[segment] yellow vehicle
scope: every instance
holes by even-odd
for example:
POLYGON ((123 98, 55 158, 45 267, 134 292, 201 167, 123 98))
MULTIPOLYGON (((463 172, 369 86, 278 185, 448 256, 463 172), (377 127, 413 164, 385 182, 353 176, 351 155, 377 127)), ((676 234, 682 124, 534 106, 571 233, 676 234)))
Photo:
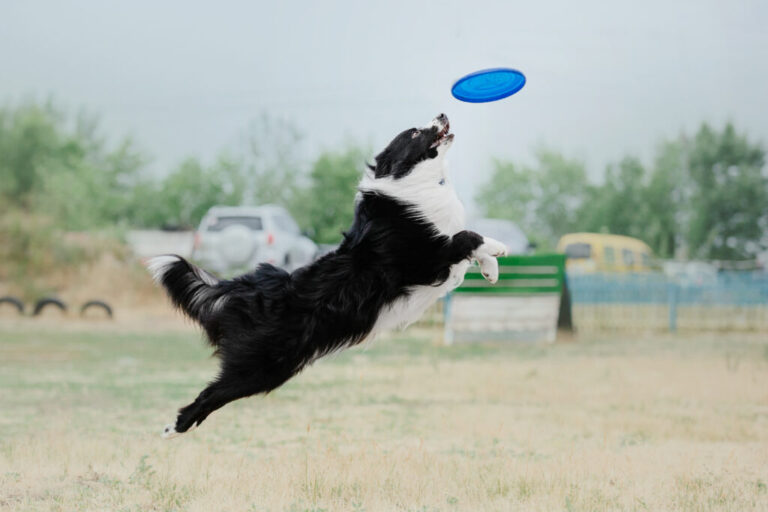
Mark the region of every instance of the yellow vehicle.
POLYGON ((620 235, 593 233, 571 233, 563 236, 559 241, 557 247, 558 252, 566 253, 566 269, 570 272, 582 273, 603 272, 644 272, 650 270, 651 250, 647 244, 638 239, 620 235))

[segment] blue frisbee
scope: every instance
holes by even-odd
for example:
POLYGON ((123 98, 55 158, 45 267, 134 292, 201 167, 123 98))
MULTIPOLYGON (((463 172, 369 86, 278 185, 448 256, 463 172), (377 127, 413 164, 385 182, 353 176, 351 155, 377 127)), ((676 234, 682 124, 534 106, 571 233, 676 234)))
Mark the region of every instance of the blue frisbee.
POLYGON ((462 101, 474 103, 480 103, 496 101, 512 95, 522 89, 526 82, 525 76, 518 70, 507 68, 493 68, 475 72, 462 77, 453 84, 451 91, 454 97, 462 101))

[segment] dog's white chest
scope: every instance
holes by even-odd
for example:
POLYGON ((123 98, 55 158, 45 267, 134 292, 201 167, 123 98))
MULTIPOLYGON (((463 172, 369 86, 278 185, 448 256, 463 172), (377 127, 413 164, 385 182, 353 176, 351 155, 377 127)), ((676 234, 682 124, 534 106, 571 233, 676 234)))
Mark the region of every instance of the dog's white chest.
MULTIPOLYGON (((415 214, 432 224, 440 234, 451 237, 463 229, 465 225, 465 210, 443 168, 441 162, 435 169, 424 168, 415 170, 408 176, 399 180, 387 179, 375 179, 370 175, 365 176, 360 185, 360 191, 375 191, 398 199, 413 206, 415 214)), ((461 283, 469 264, 468 260, 452 266, 450 275, 446 282, 438 286, 415 286, 410 289, 409 294, 395 301, 381 311, 371 334, 389 329, 403 328, 420 318, 426 309, 461 283)), ((421 255, 413 254, 413 259, 418 259, 421 255)))
POLYGON ((434 196, 419 205, 425 216, 442 234, 452 236, 465 228, 465 213, 464 208, 455 191, 452 186, 447 185, 440 188, 434 196))
POLYGON ((415 214, 431 223, 441 234, 452 236, 463 229, 465 224, 465 214, 464 207, 458 197, 451 181, 441 164, 434 169, 421 169, 415 170, 407 176, 397 180, 390 178, 375 179, 372 174, 366 173, 359 186, 360 192, 373 191, 397 199, 412 206, 415 214))
POLYGON ((447 280, 439 286, 414 286, 408 295, 395 301, 390 305, 382 310, 373 329, 374 334, 383 330, 396 329, 403 329, 420 318, 427 309, 439 299, 461 284, 467 269, 470 265, 470 261, 463 261, 452 266, 450 274, 447 280))

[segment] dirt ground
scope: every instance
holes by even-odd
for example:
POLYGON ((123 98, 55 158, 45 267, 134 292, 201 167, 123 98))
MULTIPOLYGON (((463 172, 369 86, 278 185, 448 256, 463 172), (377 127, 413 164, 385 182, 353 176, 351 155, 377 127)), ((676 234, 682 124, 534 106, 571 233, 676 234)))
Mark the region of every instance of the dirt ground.
POLYGON ((160 305, 134 314, 119 313, 114 321, 49 313, 38 319, 0 315, 0 510, 374 511, 639 510, 768 510, 768 340, 758 336, 717 334, 677 337, 588 336, 547 346, 512 344, 437 346, 433 332, 413 331, 391 335, 319 362, 273 394, 242 400, 223 408, 192 433, 166 442, 159 434, 176 409, 192 400, 217 368, 197 330, 160 305))

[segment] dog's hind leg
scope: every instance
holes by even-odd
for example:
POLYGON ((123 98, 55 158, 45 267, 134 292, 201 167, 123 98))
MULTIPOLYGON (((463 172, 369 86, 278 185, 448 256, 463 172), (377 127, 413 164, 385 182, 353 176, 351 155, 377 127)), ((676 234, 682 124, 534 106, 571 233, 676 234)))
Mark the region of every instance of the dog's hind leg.
MULTIPOLYGON (((225 388, 221 387, 217 382, 213 382, 201 392, 193 402, 180 409, 175 423, 166 425, 163 432, 163 437, 167 439, 172 438, 184 433, 192 430, 200 424, 210 412, 204 414, 204 405, 209 396, 219 396, 220 399, 223 398, 225 388)), ((235 396, 230 401, 239 398, 235 396)))
POLYGON ((232 401, 256 394, 271 391, 286 381, 293 373, 282 376, 271 374, 268 379, 251 373, 247 375, 229 370, 223 370, 218 378, 207 386, 192 403, 180 409, 175 424, 169 424, 164 429, 163 438, 171 438, 186 432, 199 426, 211 413, 232 401))

